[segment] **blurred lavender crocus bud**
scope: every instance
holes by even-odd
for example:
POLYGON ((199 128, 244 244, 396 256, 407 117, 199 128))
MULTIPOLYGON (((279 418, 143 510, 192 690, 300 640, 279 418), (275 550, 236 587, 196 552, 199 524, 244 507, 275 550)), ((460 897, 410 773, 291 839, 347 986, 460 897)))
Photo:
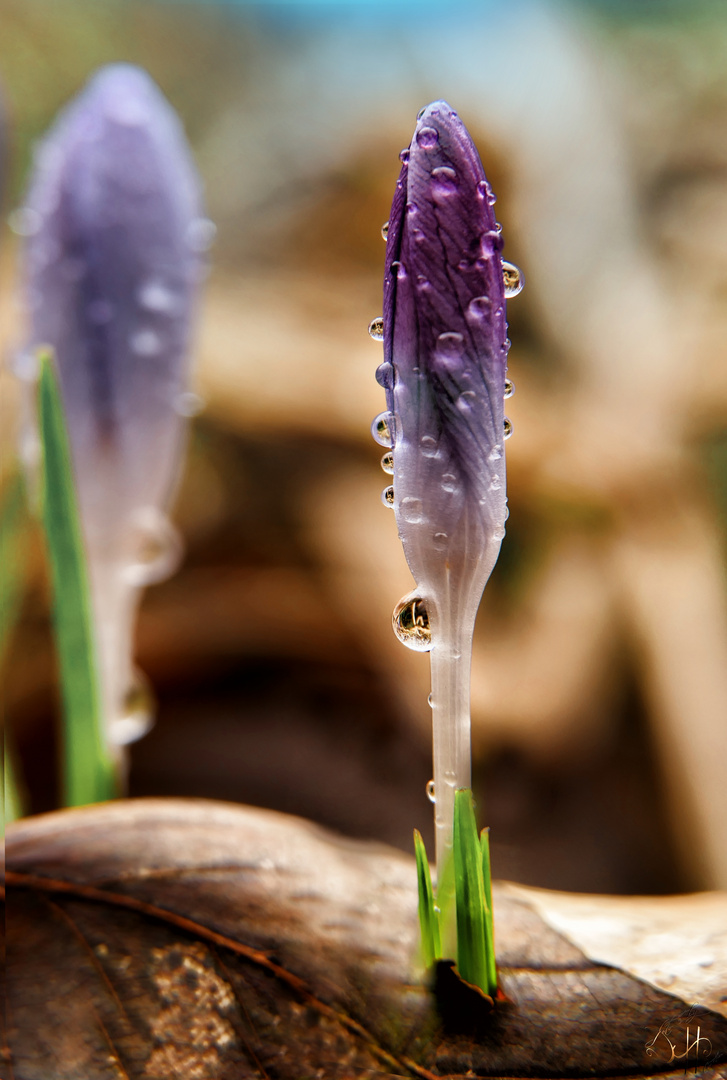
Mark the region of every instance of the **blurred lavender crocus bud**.
POLYGON ((34 173, 22 213, 26 243, 25 266, 33 348, 50 344, 56 355, 90 571, 107 717, 111 715, 111 741, 123 742, 138 734, 133 723, 124 730, 123 698, 131 684, 131 635, 139 587, 164 577, 177 563, 181 546, 164 513, 180 471, 186 420, 193 395, 188 392, 190 330, 204 250, 213 227, 202 216, 200 185, 180 121, 149 76, 137 67, 119 63, 100 70, 61 115, 36 152, 34 173))
POLYGON ((397 636, 412 648, 431 650, 435 745, 434 786, 438 843, 450 843, 454 789, 470 785, 469 664, 473 626, 481 595, 498 555, 507 517, 504 442, 511 429, 504 415, 508 345, 504 298, 519 291, 519 272, 501 259, 502 240, 493 209, 494 199, 473 142, 460 119, 445 101, 436 101, 420 112, 410 147, 401 154, 402 165, 386 234, 383 325, 372 325, 370 332, 384 340, 384 360, 376 375, 385 390, 388 410, 374 421, 374 438, 393 449, 383 466, 393 473, 393 486, 384 492, 384 501, 393 506, 405 554, 418 589, 398 605, 393 618, 397 636))

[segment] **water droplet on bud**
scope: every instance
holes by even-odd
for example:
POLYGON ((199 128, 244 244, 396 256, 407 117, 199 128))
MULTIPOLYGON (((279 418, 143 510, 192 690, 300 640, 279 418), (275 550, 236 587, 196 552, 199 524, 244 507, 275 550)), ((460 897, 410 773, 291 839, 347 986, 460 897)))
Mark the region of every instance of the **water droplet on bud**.
POLYGON ((373 319, 369 325, 368 332, 374 341, 383 341, 384 333, 384 326, 383 317, 380 316, 373 319))
POLYGON ((381 234, 382 238, 386 241, 388 237, 389 225, 389 221, 386 221, 381 228, 381 234))
POLYGON ((399 156, 399 160, 403 163, 408 162, 410 155, 410 151, 409 147, 405 147, 400 151, 399 156))
POLYGON ((436 146, 439 140, 439 135, 436 129, 431 127, 423 127, 416 133, 416 140, 419 146, 425 149, 431 149, 436 146))
POLYGON ((389 451, 381 457, 381 467, 386 474, 393 474, 394 470, 394 463, 393 452, 389 451))
POLYGON ((512 435, 513 431, 513 427, 512 423, 509 418, 505 417, 504 420, 504 438, 505 440, 509 439, 512 435))
POLYGON ((507 261, 503 260, 502 265, 504 290, 506 299, 510 299, 516 296, 522 291, 524 284, 524 277, 521 270, 514 264, 507 261))
POLYGON ((514 383, 509 379, 505 379, 504 388, 504 398, 507 399, 513 396, 515 389, 514 383))
POLYGON ((393 629, 398 639, 409 648, 415 651, 426 652, 431 651, 431 633, 428 613, 423 599, 415 593, 410 593, 399 601, 394 610, 392 618, 393 629))
POLYGON ((464 353, 464 339, 463 335, 457 332, 447 332, 439 335, 437 339, 436 345, 438 353, 445 357, 458 358, 464 353))
POLYGON ((436 803, 435 784, 433 778, 426 784, 426 795, 430 802, 436 803))
POLYGON ((383 412, 376 417, 372 423, 371 431, 374 439, 379 445, 386 447, 391 447, 393 442, 392 434, 394 418, 390 412, 383 412))
POLYGON ((393 388, 394 382, 394 372, 393 365, 385 360, 376 370, 375 375, 377 383, 385 389, 389 389, 393 388))
POLYGON ((394 490, 393 486, 389 486, 383 490, 381 496, 382 503, 389 508, 393 508, 394 504, 394 490))

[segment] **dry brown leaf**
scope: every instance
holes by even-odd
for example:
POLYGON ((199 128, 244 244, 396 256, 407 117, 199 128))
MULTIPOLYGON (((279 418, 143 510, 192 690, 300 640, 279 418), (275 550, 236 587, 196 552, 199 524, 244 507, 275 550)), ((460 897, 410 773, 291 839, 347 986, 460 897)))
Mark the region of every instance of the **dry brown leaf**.
MULTIPOLYGON (((13 825, 8 838, 8 1027, 6 1035, 9 1080, 224 1080, 418 1076, 675 1077, 687 1067, 706 1080, 727 1078, 727 1019, 710 1007, 688 1012, 691 1001, 586 955, 571 936, 564 899, 547 908, 547 893, 504 885, 496 888, 495 909, 501 984, 508 1000, 455 1032, 442 1024, 429 991, 416 978, 411 964, 417 938, 414 860, 390 849, 342 840, 309 823, 268 811, 199 801, 139 800, 52 814, 13 825)), ((621 917, 626 934, 634 919, 627 899, 620 910, 606 902, 612 920, 621 917)), ((705 902, 697 896, 674 909, 678 925, 705 902)), ((576 932, 583 925, 583 898, 572 898, 576 932)))

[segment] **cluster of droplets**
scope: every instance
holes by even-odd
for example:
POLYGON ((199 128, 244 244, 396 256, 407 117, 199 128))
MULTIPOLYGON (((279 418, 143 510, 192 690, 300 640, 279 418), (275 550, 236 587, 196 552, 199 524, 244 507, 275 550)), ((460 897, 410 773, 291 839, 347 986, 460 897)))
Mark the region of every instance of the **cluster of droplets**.
MULTIPOLYGON (((425 600, 415 591, 400 599, 391 617, 394 632, 399 641, 415 652, 429 652, 432 647, 430 622, 425 600)), ((394 469, 393 438, 395 419, 392 413, 385 411, 374 418, 371 429, 374 440, 388 451, 381 457, 381 467, 386 474, 393 475, 394 469)), ((504 299, 512 299, 522 291, 524 284, 523 272, 513 263, 502 260, 504 299)), ((457 178, 455 170, 449 167, 440 167, 431 172, 438 196, 445 196, 455 191, 457 178)), ((455 332, 440 335, 438 342, 443 356, 456 352, 463 337, 455 332)), ((417 144, 425 149, 436 147, 439 136, 435 128, 423 127, 416 133, 417 144)), ((377 368, 376 381, 387 390, 393 387, 394 373, 392 365, 386 361, 377 368)), ((485 296, 475 298, 470 306, 473 317, 488 317, 491 301, 485 296)), ((378 315, 369 323, 368 332, 374 341, 381 342, 384 338, 384 319, 378 315)), ((478 185, 478 195, 492 207, 497 199, 484 179, 478 185)), ((389 484, 381 493, 382 503, 391 509, 395 504, 394 486, 389 484)), ((422 440, 422 453, 431 456, 437 452, 435 439, 425 436, 422 440)), ((512 398, 515 388, 512 380, 504 379, 504 399, 512 398)), ((509 439, 513 431, 512 421, 504 417, 503 440, 509 439)), ((447 540, 446 534, 435 534, 434 544, 444 550, 447 540)), ((430 780, 427 786, 427 795, 431 802, 436 802, 434 781, 430 780)), ((391 265, 392 272, 401 277, 406 275, 403 266, 396 262, 391 265)), ((380 229, 383 241, 388 241, 390 221, 386 221, 380 229)), ((421 277, 415 283, 420 291, 431 287, 430 282, 421 277)), ((411 154, 409 148, 403 148, 398 157, 405 163, 411 154)), ((422 512, 420 506, 410 510, 409 520, 416 520, 411 514, 422 512)), ((406 211, 413 214, 418 208, 411 202, 406 211)), ((497 223, 494 235, 500 236, 503 227, 497 223)), ((403 502, 416 503, 420 500, 402 500, 402 511, 407 512, 403 502)), ((442 485, 446 491, 449 478, 445 475, 442 485)), ((430 707, 434 706, 431 693, 428 699, 430 707)), ((505 348, 509 350, 510 342, 506 338, 505 348)), ((462 408, 470 403, 462 401, 462 408)), ((423 109, 417 119, 423 115, 423 109)))

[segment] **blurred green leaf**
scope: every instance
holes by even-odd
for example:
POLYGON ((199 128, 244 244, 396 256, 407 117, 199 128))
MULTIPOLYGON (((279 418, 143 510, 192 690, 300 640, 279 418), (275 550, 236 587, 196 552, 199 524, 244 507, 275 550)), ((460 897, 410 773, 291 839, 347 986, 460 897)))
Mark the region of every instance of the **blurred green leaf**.
POLYGON ((39 388, 40 431, 44 462, 43 483, 43 520, 47 542, 53 592, 53 614, 64 709, 64 792, 66 805, 82 805, 112 798, 118 793, 113 764, 106 748, 101 711, 86 564, 73 480, 70 453, 60 395, 51 355, 46 351, 40 358, 41 370, 39 388))
POLYGON ((489 827, 482 829, 480 836, 480 841, 485 907, 485 940, 487 956, 487 973, 490 996, 495 993, 497 986, 497 975, 494 940, 494 926, 492 900, 492 887, 491 864, 489 836, 489 827))
POLYGON ((23 589, 24 564, 23 553, 23 533, 25 528, 23 483, 20 475, 16 474, 10 484, 0 507, 0 668, 4 662, 13 626, 18 616, 23 589))

